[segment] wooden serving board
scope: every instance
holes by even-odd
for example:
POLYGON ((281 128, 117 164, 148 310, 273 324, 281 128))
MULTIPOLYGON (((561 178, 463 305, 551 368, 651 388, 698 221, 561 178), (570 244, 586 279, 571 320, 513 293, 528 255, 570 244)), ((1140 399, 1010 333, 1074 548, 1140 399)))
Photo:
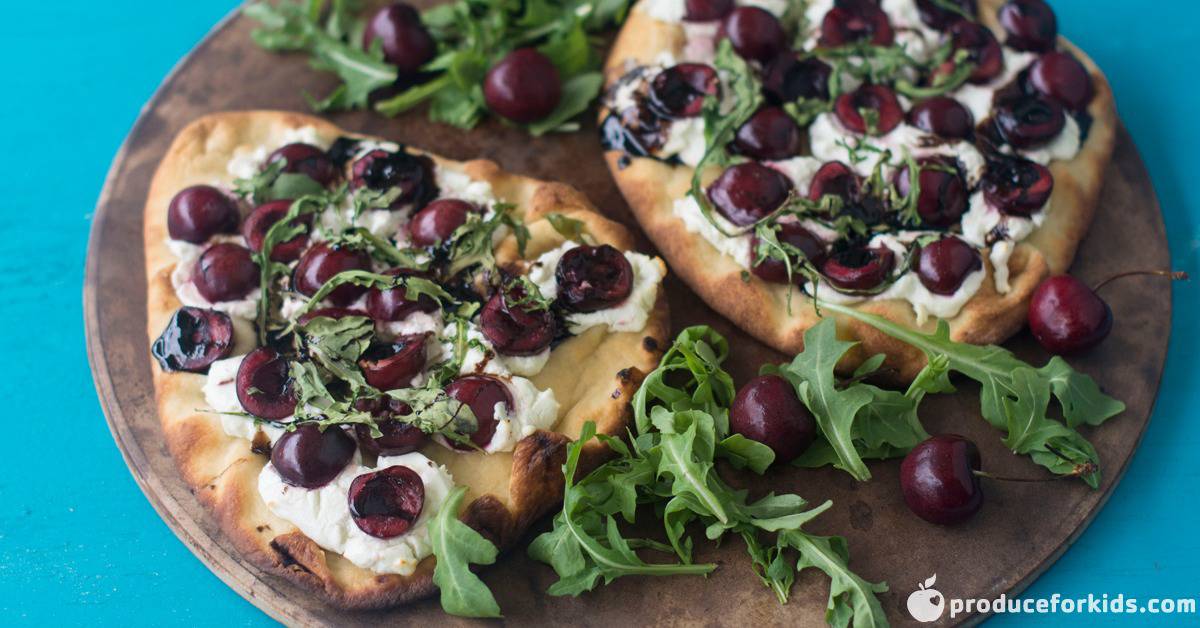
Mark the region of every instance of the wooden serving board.
MULTIPOLYGON (((94 216, 84 292, 89 357, 109 426, 134 476, 154 507, 185 544, 232 588, 273 617, 287 624, 349 626, 387 621, 467 623, 442 614, 436 599, 386 612, 342 613, 243 561, 182 482, 160 437, 145 329, 145 284, 141 234, 143 206, 151 176, 173 136, 193 118, 214 111, 263 108, 307 110, 300 88, 321 96, 334 86, 332 79, 309 70, 302 56, 281 57, 258 50, 250 42, 251 21, 232 16, 224 21, 175 68, 143 111, 115 159, 94 216)), ((842 471, 784 469, 760 478, 730 478, 755 490, 795 491, 816 503, 832 498, 835 506, 810 525, 812 532, 847 536, 854 570, 866 578, 891 584, 881 601, 894 625, 915 624, 905 609, 906 598, 927 577, 937 573, 937 589, 949 598, 1015 596, 1047 568, 1083 530, 1105 502, 1124 471, 1146 427, 1162 373, 1170 329, 1170 290, 1161 279, 1128 279, 1105 289, 1117 319, 1112 336, 1095 351, 1071 362, 1128 405, 1128 410, 1100 428, 1083 430, 1100 454, 1105 475, 1100 490, 1091 491, 1082 482, 1016 483, 985 482, 986 501, 981 513, 965 525, 947 529, 927 524, 909 513, 898 492, 898 461, 872 462, 873 481, 859 485, 842 471)), ((822 622, 828 580, 811 571, 800 576, 789 604, 782 607, 754 576, 740 543, 733 541, 718 549, 705 545, 696 558, 722 565, 710 578, 626 578, 579 598, 553 598, 543 592, 556 579, 551 569, 514 550, 484 574, 510 622, 519 625, 557 622, 601 626, 644 624, 814 625, 822 622)), ((513 172, 570 183, 583 190, 605 214, 638 229, 605 168, 594 124, 575 134, 535 138, 493 121, 468 133, 428 123, 420 111, 395 120, 359 112, 330 116, 339 126, 412 144, 458 160, 486 156, 513 172)), ((1121 270, 1167 267, 1168 253, 1163 223, 1152 186, 1128 134, 1121 130, 1095 222, 1072 271, 1089 283, 1121 270)), ((961 381, 960 393, 927 399, 920 414, 930 432, 960 432, 980 444, 985 469, 1004 476, 1038 477, 1042 468, 1005 450, 996 431, 980 418, 976 385, 961 381)), ((679 282, 667 279, 674 330, 698 323, 710 324, 730 339, 733 355, 728 366, 739 383, 756 373, 761 364, 786 359, 734 329, 679 282)), ((1026 333, 1008 343, 1020 356, 1039 365, 1047 358, 1026 333)), ((961 616, 955 622, 980 620, 961 616)))

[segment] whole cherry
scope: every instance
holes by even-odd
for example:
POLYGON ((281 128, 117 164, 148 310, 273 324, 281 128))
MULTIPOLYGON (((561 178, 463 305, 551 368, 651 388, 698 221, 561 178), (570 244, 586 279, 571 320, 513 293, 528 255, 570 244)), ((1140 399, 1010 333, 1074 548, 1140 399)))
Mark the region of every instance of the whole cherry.
POLYGON ((542 120, 551 114, 560 102, 562 89, 560 76, 552 61, 545 55, 532 48, 519 48, 509 53, 488 71, 484 80, 483 91, 486 104, 495 113, 514 122, 526 124, 542 120))
POLYGON ((911 511, 924 520, 941 525, 951 525, 970 519, 983 504, 983 492, 977 473, 980 469, 980 457, 978 447, 965 437, 953 434, 943 434, 931 437, 914 447, 905 457, 900 467, 900 483, 904 501, 911 511))
POLYGON ((794 386, 786 379, 777 375, 762 375, 749 381, 738 390, 730 408, 730 428, 733 432, 766 445, 775 452, 775 463, 789 463, 803 453, 815 441, 817 430, 815 419, 798 397, 794 386))

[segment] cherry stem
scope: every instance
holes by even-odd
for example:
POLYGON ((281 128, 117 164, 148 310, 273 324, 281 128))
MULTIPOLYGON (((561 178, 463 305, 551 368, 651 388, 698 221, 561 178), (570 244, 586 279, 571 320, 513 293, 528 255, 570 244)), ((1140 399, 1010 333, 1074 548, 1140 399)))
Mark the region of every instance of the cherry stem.
POLYGON ((1063 475, 1059 475, 1049 478, 1019 478, 995 475, 987 472, 976 470, 972 470, 973 474, 979 477, 986 478, 999 481, 1033 483, 1050 482, 1068 479, 1074 479, 1078 474, 1074 473, 1063 475))
POLYGON ((1135 270, 1133 271, 1128 271, 1116 274, 1102 281, 1093 288, 1093 292, 1097 292, 1103 287, 1114 280, 1130 276, 1141 275, 1149 275, 1167 277, 1173 280, 1189 280, 1190 278, 1186 272, 1182 271, 1158 270, 1135 270))

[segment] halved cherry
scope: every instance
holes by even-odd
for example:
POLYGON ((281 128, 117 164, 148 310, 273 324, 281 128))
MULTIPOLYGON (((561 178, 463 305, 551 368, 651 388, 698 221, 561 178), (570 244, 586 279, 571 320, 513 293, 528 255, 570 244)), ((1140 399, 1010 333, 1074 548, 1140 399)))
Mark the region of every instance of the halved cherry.
POLYGON ((348 493, 348 500, 351 517, 359 529, 371 536, 383 539, 390 539, 407 533, 418 519, 423 509, 426 489, 418 473, 406 466, 395 465, 358 476, 352 481, 348 493))
POLYGON ((982 267, 981 257, 978 251, 962 239, 952 236, 947 236, 922 246, 919 250, 916 267, 918 277, 923 286, 934 294, 951 295, 956 292, 968 275, 982 267))
POLYGON ((199 244, 205 242, 215 235, 236 232, 240 216, 237 206, 231 198, 219 189, 208 185, 196 185, 184 189, 175 194, 168 206, 167 222, 169 238, 199 244))
POLYGON ((887 15, 876 3, 869 0, 840 0, 827 12, 822 20, 819 46, 830 48, 861 42, 865 42, 880 46, 890 46, 894 40, 894 33, 887 15))
POLYGON ((1003 71, 1003 53, 1000 44, 988 28, 976 22, 961 19, 950 26, 951 44, 954 51, 967 50, 967 59, 975 65, 967 80, 972 83, 981 84, 988 83, 1003 71))
POLYGON ((787 36, 778 18, 773 14, 757 6, 741 6, 732 10, 723 20, 717 34, 718 40, 728 37, 735 52, 745 59, 765 63, 788 48, 787 36))
POLYGON ((836 288, 843 290, 861 291, 874 289, 883 283, 890 275, 895 265, 895 255, 889 248, 880 246, 875 247, 856 246, 837 251, 827 258, 821 268, 821 273, 830 284, 836 288))
MULTIPOLYGON (((252 251, 260 251, 267 233, 272 226, 284 218, 292 204, 292 200, 276 200, 261 205, 253 210, 242 225, 242 233, 252 251)), ((279 262, 287 263, 297 260, 310 241, 306 231, 285 242, 276 244, 271 252, 271 260, 279 262)), ((305 214, 297 218, 297 222, 312 226, 313 214, 305 214)))
POLYGON ((250 251, 244 247, 230 243, 218 243, 208 247, 195 262, 192 279, 195 286, 202 296, 211 303, 229 301, 245 298, 260 283, 260 274, 258 266, 253 260, 250 251))
POLYGON ((737 152, 758 160, 783 160, 799 154, 803 143, 801 129, 794 119, 781 108, 768 106, 760 109, 754 114, 737 130, 734 143, 737 152))
POLYGON ((370 318, 368 313, 358 309, 342 307, 320 307, 312 310, 298 317, 296 321, 300 324, 304 324, 316 318, 323 317, 337 320, 342 318, 356 316, 370 318))
MULTIPOLYGON (((490 443, 494 435, 498 422, 495 414, 497 405, 502 404, 506 411, 511 411, 513 407, 513 399, 507 386, 499 379, 488 375, 475 374, 458 377, 445 387, 445 391, 448 396, 469 407, 476 418, 478 428, 469 438, 477 447, 484 448, 490 443)), ((454 443, 455 448, 469 450, 468 446, 454 443)))
POLYGON ((498 353, 505 355, 525 356, 538 354, 549 347, 555 336, 557 329, 555 318, 549 310, 527 309, 520 302, 525 296, 523 289, 519 285, 505 290, 497 290, 483 307, 480 316, 481 331, 498 353))
MULTIPOLYGON (((406 291, 404 287, 383 290, 374 288, 368 291, 366 303, 367 309, 373 319, 380 321, 398 321, 403 320, 414 311, 432 312, 438 309, 438 302, 427 295, 422 294, 416 300, 411 300, 406 297, 406 291)), ((382 273, 393 276, 423 276, 423 274, 409 269, 394 268, 382 273)))
POLYGON ((339 426, 328 426, 323 430, 314 423, 303 423, 291 431, 283 434, 271 448, 271 463, 284 482, 292 486, 313 489, 326 485, 339 475, 351 461, 356 447, 355 441, 339 426))
POLYGON ((259 347, 245 356, 240 364, 236 378, 236 389, 240 404, 246 412, 260 418, 276 420, 285 418, 294 413, 297 402, 290 373, 289 361, 274 349, 269 347, 259 347))
POLYGON ((850 131, 861 134, 885 135, 899 125, 904 116, 901 106, 894 92, 888 86, 864 84, 854 90, 841 95, 835 102, 835 113, 839 121, 850 131), (865 111, 874 112, 873 126, 868 124, 868 120, 863 115, 865 111))
MULTIPOLYGON (((371 259, 367 253, 344 246, 336 247, 323 242, 314 246, 304 253, 293 272, 292 288, 305 296, 312 296, 330 279, 342 272, 352 270, 371 270, 371 259)), ((348 306, 366 292, 366 288, 347 283, 336 287, 326 298, 332 304, 338 306, 348 306)))
POLYGON ((1010 0, 998 10, 998 20, 1008 35, 1006 45, 1018 50, 1043 52, 1055 49, 1057 34, 1057 22, 1055 14, 1049 5, 1042 0, 1010 0))
POLYGON ((707 191, 708 198, 722 215, 735 225, 744 226, 749 225, 765 217, 778 208, 785 202, 792 189, 791 181, 778 171, 756 162, 747 162, 729 167, 710 185, 707 191))
POLYGON ((734 8, 734 0, 685 0, 685 20, 693 22, 707 22, 721 19, 728 15, 734 8))
POLYGON ((986 202, 1005 213, 1026 216, 1042 208, 1050 198, 1054 183, 1052 173, 1047 167, 1027 159, 1014 157, 999 157, 990 161, 983 177, 982 186, 986 202))
POLYGON ((802 58, 795 52, 784 52, 773 59, 765 66, 763 80, 763 91, 779 103, 793 102, 799 99, 810 99, 829 100, 829 81, 832 69, 829 65, 815 57, 802 58))
POLYGON ((385 391, 409 387, 414 379, 424 370, 427 358, 426 349, 427 334, 400 335, 389 343, 373 343, 357 362, 368 384, 377 389, 385 391))
POLYGON ((484 80, 483 91, 486 104, 495 113, 516 123, 530 123, 543 119, 552 113, 560 102, 562 89, 559 74, 552 61, 545 55, 533 48, 519 48, 509 53, 488 71, 484 80))
MULTIPOLYGON (((780 222, 776 236, 780 243, 790 245, 799 250, 804 258, 815 267, 820 268, 827 255, 827 250, 824 242, 798 222, 780 222)), ((788 282, 787 266, 784 261, 773 257, 764 259, 750 269, 753 274, 764 280, 777 283, 784 283, 788 282)), ((797 273, 799 260, 792 259, 793 281, 802 282, 803 278, 797 273)), ((757 251, 760 243, 759 237, 755 234, 752 238, 752 251, 757 251)))
POLYGON ((815 173, 808 189, 808 199, 819 202, 823 196, 835 196, 847 202, 858 196, 860 184, 860 177, 844 163, 834 161, 825 163, 815 173))
POLYGON ((369 20, 363 33, 363 49, 370 50, 373 44, 378 41, 386 61, 396 67, 401 74, 410 75, 417 73, 423 65, 432 59, 437 51, 437 44, 423 25, 418 11, 410 5, 400 2, 396 2, 379 9, 369 20))
POLYGON ((1068 108, 1077 111, 1084 109, 1093 97, 1094 92, 1090 76, 1086 68, 1072 54, 1065 52, 1054 51, 1043 54, 1031 67, 1029 73, 1029 82, 1037 91, 1048 97, 1058 101, 1068 108))
POLYGON ((916 0, 917 9, 921 21, 932 28, 939 30, 944 30, 965 15, 973 17, 977 15, 977 6, 975 0, 916 0), (957 7, 960 11, 955 11, 947 5, 957 7))
POLYGON ((1064 128, 1066 120, 1063 108, 1057 101, 1031 95, 1006 98, 996 103, 994 114, 997 129, 1003 139, 1015 148, 1030 148, 1046 144, 1055 138, 1064 128))
POLYGON ((282 172, 304 174, 326 188, 338 179, 338 170, 333 161, 323 149, 306 143, 291 143, 278 148, 267 157, 263 167, 281 160, 287 160, 282 172))
MULTIPOLYGON (((925 224, 940 227, 945 227, 956 223, 967 209, 969 193, 967 184, 959 169, 957 162, 952 156, 931 156, 915 160, 918 166, 918 195, 916 201, 916 209, 925 224)), ((900 195, 906 198, 912 192, 910 168, 906 164, 894 175, 894 183, 900 195)))
POLYGON ((911 108, 907 115, 908 123, 926 132, 948 139, 969 139, 973 133, 974 123, 972 113, 962 104, 950 96, 936 96, 922 101, 911 108))
POLYGON ((360 399, 353 404, 356 409, 368 412, 374 417, 381 434, 379 437, 372 437, 370 428, 362 423, 355 426, 356 435, 361 449, 373 455, 400 455, 417 450, 427 441, 427 435, 411 423, 399 418, 412 414, 411 408, 405 403, 386 396, 376 399, 360 399))
POLYGON ((667 118, 682 118, 698 116, 702 111, 705 95, 718 95, 720 87, 718 75, 713 67, 698 63, 682 63, 662 70, 651 81, 649 93, 649 105, 654 112, 667 118))
POLYGON ((565 309, 575 312, 591 312, 615 306, 624 301, 632 291, 634 275, 632 266, 624 254, 610 245, 597 246, 582 245, 569 250, 561 257, 555 270, 556 281, 558 286, 558 301, 565 309))
POLYGON ((185 306, 177 310, 162 333, 152 345, 152 353, 164 371, 180 371, 205 372, 212 363, 228 356, 234 344, 234 331, 231 318, 225 313, 214 310, 185 306))
POLYGON ((478 212, 479 208, 473 204, 459 199, 439 199, 431 202, 413 216, 407 227, 413 244, 423 247, 434 246, 449 239, 457 228, 464 225, 471 213, 478 212))
POLYGON ((350 185, 352 189, 366 188, 378 191, 397 189, 401 190, 389 208, 397 208, 410 204, 420 207, 437 195, 437 188, 433 161, 427 157, 413 155, 404 151, 392 152, 375 148, 353 162, 351 169, 352 173, 350 185))

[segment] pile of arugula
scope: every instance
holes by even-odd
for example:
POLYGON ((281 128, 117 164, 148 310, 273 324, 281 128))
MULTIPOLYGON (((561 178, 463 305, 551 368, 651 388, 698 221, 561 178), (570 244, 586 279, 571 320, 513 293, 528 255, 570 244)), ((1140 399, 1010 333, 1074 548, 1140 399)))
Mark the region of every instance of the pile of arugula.
POLYGON ((421 19, 438 44, 438 55, 426 65, 420 82, 405 81, 399 93, 372 104, 371 95, 396 85, 400 77, 396 67, 385 62, 379 45, 365 51, 361 45, 365 24, 362 3, 356 0, 283 0, 277 4, 257 2, 246 7, 243 12, 261 24, 251 35, 256 44, 270 51, 306 51, 314 68, 334 73, 343 81, 333 92, 320 99, 305 96, 316 111, 372 108, 392 117, 427 101, 429 119, 462 128, 472 128, 488 113, 481 87, 486 72, 507 53, 518 47, 534 47, 553 61, 563 83, 560 105, 547 118, 524 127, 534 136, 553 131, 574 131, 580 125, 570 120, 585 110, 601 89, 600 56, 591 35, 623 20, 630 0, 460 0, 425 10, 421 19))

